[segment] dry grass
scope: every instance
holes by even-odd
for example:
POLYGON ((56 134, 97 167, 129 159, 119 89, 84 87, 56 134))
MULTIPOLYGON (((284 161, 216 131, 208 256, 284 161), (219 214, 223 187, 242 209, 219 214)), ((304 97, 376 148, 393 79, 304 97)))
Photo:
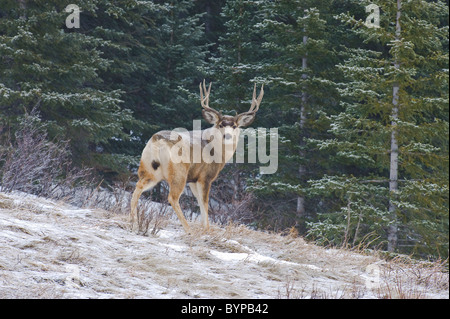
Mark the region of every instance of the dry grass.
POLYGON ((176 217, 169 211, 163 216, 165 221, 160 224, 158 232, 153 232, 156 222, 152 220, 145 236, 139 236, 130 232, 127 226, 127 215, 98 209, 78 209, 32 196, 0 194, 0 298, 228 298, 280 298, 295 299, 324 298, 328 299, 391 298, 445 298, 448 294, 448 274, 445 261, 437 263, 416 262, 407 258, 398 258, 386 262, 376 254, 362 253, 345 249, 331 249, 310 244, 293 231, 282 234, 256 231, 242 225, 230 224, 224 227, 213 224, 209 232, 205 232, 199 222, 190 222, 192 234, 186 235, 176 217), (368 270, 368 265, 379 270, 377 279, 368 270), (69 278, 72 269, 78 270, 79 274, 69 278))
POLYGON ((377 292, 379 298, 386 299, 425 299, 430 294, 440 291, 449 290, 449 274, 446 268, 448 264, 448 260, 443 261, 429 262, 419 261, 403 256, 390 261, 386 263, 382 269, 381 276, 383 280, 377 292))

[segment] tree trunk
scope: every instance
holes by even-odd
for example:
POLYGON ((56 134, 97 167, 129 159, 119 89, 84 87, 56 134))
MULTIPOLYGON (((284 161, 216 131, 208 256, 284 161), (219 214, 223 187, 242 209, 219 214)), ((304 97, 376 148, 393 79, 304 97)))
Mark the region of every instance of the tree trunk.
MULTIPOLYGON (((389 211, 391 218, 391 224, 388 229, 388 251, 393 251, 397 248, 398 235, 397 208, 393 201, 395 199, 398 192, 398 156, 399 152, 398 147, 397 132, 397 125, 399 101, 399 83, 395 82, 393 86, 393 101, 391 129, 391 145, 390 168, 390 175, 389 188, 390 192, 389 211)), ((401 32, 400 18, 401 14, 401 0, 397 0, 396 30, 395 36, 395 40, 400 40, 401 32)), ((400 68, 399 57, 395 56, 394 59, 394 66, 397 70, 400 68)))
POLYGON ((397 208, 393 201, 398 191, 398 150, 397 131, 396 127, 397 125, 396 121, 398 117, 398 95, 399 87, 396 83, 393 88, 393 102, 394 106, 392 112, 392 119, 391 146, 390 169, 390 178, 389 185, 390 195, 389 208, 389 212, 391 216, 391 224, 388 230, 388 251, 394 251, 397 245, 397 215, 396 217, 397 208))
MULTIPOLYGON (((300 130, 301 134, 304 132, 305 125, 306 119, 306 114, 305 108, 307 100, 306 88, 304 87, 302 92, 300 112, 300 130)), ((297 196, 297 207, 296 212, 299 217, 305 217, 304 196, 297 196)), ((299 180, 301 181, 305 175, 306 169, 304 165, 300 163, 298 170, 299 176, 299 180)), ((307 65, 307 58, 306 53, 302 60, 302 69, 306 71, 307 65)), ((304 152, 301 148, 300 150, 299 154, 302 159, 305 155, 304 152)), ((303 38, 303 44, 306 45, 308 37, 305 35, 303 38)), ((303 136, 301 135, 300 138, 300 143, 299 141, 301 147, 303 146, 303 136)), ((307 77, 306 73, 301 74, 304 81, 307 77)))

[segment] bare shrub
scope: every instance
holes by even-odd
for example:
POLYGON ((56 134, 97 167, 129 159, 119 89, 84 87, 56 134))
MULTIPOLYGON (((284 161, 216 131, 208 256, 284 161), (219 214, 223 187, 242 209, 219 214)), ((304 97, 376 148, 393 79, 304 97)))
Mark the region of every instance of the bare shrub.
MULTIPOLYGON (((132 186, 129 178, 121 182, 117 182, 108 188, 102 187, 103 181, 97 185, 80 187, 74 191, 75 204, 83 207, 103 209, 113 215, 124 215, 128 216, 130 212, 130 203, 132 195, 132 186)), ((154 202, 149 198, 142 196, 138 204, 138 232, 144 236, 150 234, 155 235, 167 224, 170 214, 170 209, 168 203, 158 203, 154 202)))
MULTIPOLYGON (((150 194, 149 198, 141 198, 140 202, 137 207, 138 217, 138 229, 139 233, 145 236, 149 233, 151 235, 156 235, 160 230, 166 226, 170 217, 172 213, 172 209, 169 204, 166 200, 161 203, 153 202, 150 194)), ((167 198, 169 190, 167 185, 161 184, 159 190, 160 194, 158 194, 164 198, 167 198)), ((127 207, 127 213, 129 213, 129 204, 127 207)), ((131 199, 131 191, 130 193, 130 201, 131 199)))
POLYGON ((277 299, 305 299, 306 297, 305 292, 306 294, 305 288, 298 290, 295 287, 295 282, 291 277, 287 276, 285 281, 282 287, 278 289, 277 299))
POLYGON ((10 137, 6 138, 4 145, 0 149, 0 172, 1 190, 5 192, 10 192, 14 189, 41 196, 58 199, 67 196, 67 192, 77 184, 87 179, 90 174, 90 169, 78 169, 72 167, 71 156, 68 141, 49 141, 44 125, 42 124, 37 111, 33 110, 31 114, 24 115, 20 122, 20 128, 16 131, 14 141, 10 137))
POLYGON ((144 201, 143 204, 138 206, 138 230, 140 234, 144 235, 144 236, 148 234, 150 229, 151 229, 150 234, 155 235, 167 224, 168 220, 168 215, 169 207, 167 204, 155 205, 155 203, 148 201, 144 201), (152 222, 153 220, 153 228, 149 228, 152 222))
POLYGON ((437 291, 448 290, 449 284, 448 260, 440 260, 433 262, 416 261, 406 256, 400 256, 392 260, 382 268, 382 275, 383 281, 377 292, 380 299, 424 299, 431 295, 437 291))
POLYGON ((107 211, 113 214, 129 214, 129 203, 131 196, 130 192, 126 188, 126 184, 115 183, 113 186, 107 187, 101 187, 104 182, 103 179, 100 183, 85 186, 72 190, 76 194, 73 196, 74 200, 74 204, 81 207, 94 208, 99 208, 107 211))
MULTIPOLYGON (((15 132, 14 137, 8 136, 3 136, 4 143, 0 147, 0 191, 7 192, 17 190, 36 195, 54 199, 62 199, 68 203, 79 207, 98 208, 103 209, 112 214, 129 214, 131 195, 130 180, 128 179, 108 187, 102 187, 103 181, 95 182, 91 169, 81 169, 72 167, 71 154, 68 141, 50 141, 44 124, 40 120, 38 112, 34 110, 29 114, 25 115, 21 120, 19 129, 15 132)), ((167 222, 168 205, 155 203, 143 198, 139 206, 139 229, 142 234, 156 234, 167 222)))

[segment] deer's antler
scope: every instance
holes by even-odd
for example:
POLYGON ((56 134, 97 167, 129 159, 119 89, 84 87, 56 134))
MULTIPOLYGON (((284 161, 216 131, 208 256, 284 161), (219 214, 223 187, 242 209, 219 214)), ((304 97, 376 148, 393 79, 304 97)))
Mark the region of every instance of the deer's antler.
POLYGON ((220 114, 220 112, 210 107, 209 106, 209 98, 211 89, 211 85, 212 83, 211 81, 208 87, 208 91, 206 88, 206 84, 204 79, 203 82, 201 82, 199 86, 200 90, 200 100, 201 104, 204 109, 212 111, 218 114, 220 114))
POLYGON ((254 88, 252 100, 251 106, 248 112, 257 112, 259 109, 260 104, 262 100, 264 93, 264 92, 263 88, 264 84, 262 84, 260 92, 258 98, 256 98, 256 84, 255 82, 254 88))

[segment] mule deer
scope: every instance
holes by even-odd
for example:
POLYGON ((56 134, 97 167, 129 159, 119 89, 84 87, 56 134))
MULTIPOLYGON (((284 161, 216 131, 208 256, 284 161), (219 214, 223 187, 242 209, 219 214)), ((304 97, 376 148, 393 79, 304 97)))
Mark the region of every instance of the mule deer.
POLYGON ((211 184, 217 177, 227 161, 231 159, 236 150, 241 127, 247 126, 252 123, 259 108, 264 93, 262 85, 258 98, 256 98, 256 83, 254 87, 252 102, 249 111, 232 116, 225 115, 209 106, 209 101, 211 85, 206 89, 205 80, 200 85, 200 100, 204 119, 213 126, 205 130, 185 132, 163 131, 158 132, 153 135, 142 152, 138 174, 139 180, 132 196, 131 203, 130 221, 132 230, 137 226, 137 205, 139 198, 143 192, 152 188, 162 180, 166 180, 170 188, 168 200, 176 213, 185 231, 189 233, 190 229, 179 204, 179 199, 187 182, 200 207, 202 223, 205 230, 209 230, 208 210, 209 195, 211 184), (189 155, 183 162, 176 156, 185 149, 189 155), (213 155, 210 153, 211 149, 218 153, 213 155), (201 156, 197 155, 201 150, 201 156))

